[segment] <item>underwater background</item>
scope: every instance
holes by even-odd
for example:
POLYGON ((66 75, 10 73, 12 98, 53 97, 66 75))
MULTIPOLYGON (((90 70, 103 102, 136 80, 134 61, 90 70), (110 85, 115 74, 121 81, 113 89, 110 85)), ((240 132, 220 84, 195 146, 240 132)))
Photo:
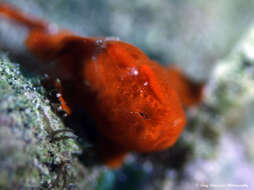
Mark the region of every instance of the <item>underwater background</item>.
MULTIPOLYGON (((254 116, 254 11, 254 1, 250 0, 241 1, 221 0, 210 1, 196 0, 191 1, 181 0, 128 0, 92 0, 0 0, 14 5, 28 13, 35 15, 55 24, 60 28, 65 28, 84 36, 105 36, 119 38, 140 48, 151 58, 166 66, 170 64, 175 64, 182 68, 186 74, 194 80, 206 82, 204 102, 199 106, 186 111, 187 123, 184 132, 177 143, 171 148, 163 152, 144 154, 130 154, 121 168, 116 170, 111 170, 101 165, 94 164, 91 159, 94 155, 92 146, 86 138, 70 139, 56 143, 50 143, 48 139, 48 128, 49 124, 53 129, 60 129, 74 125, 81 125, 78 114, 73 123, 67 126, 62 117, 56 113, 49 97, 50 91, 42 87, 42 76, 29 71, 26 65, 33 65, 33 60, 27 59, 23 41, 26 34, 25 30, 12 24, 0 18, 0 189, 68 189, 115 190, 185 190, 208 189, 254 189, 254 116)), ((88 119, 87 125, 93 125, 88 119)))

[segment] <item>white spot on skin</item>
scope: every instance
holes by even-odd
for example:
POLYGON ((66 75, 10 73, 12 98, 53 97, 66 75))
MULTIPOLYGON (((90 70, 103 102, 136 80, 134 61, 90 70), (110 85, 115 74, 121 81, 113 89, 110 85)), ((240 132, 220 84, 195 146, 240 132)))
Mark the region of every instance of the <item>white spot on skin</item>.
POLYGON ((96 42, 96 49, 103 48, 103 49, 107 47, 106 46, 105 40, 99 39, 101 40, 96 40, 95 44, 96 42))
POLYGON ((148 86, 149 83, 146 81, 145 83, 144 81, 144 86, 148 86))
POLYGON ((137 76, 139 73, 138 69, 134 67, 132 69, 131 67, 130 74, 133 76, 137 76))
POLYGON ((138 75, 139 72, 136 70, 134 70, 133 73, 133 75, 136 75, 134 76, 138 75))

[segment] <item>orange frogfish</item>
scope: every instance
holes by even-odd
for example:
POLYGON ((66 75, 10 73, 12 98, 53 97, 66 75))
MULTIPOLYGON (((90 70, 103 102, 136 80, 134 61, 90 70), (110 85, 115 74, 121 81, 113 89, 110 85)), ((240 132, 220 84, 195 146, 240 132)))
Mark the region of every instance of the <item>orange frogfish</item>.
POLYGON ((6 4, 0 4, 0 14, 19 24, 23 25, 30 30, 25 43, 30 52, 44 61, 55 62, 57 68, 54 72, 54 77, 61 80, 61 99, 63 109, 69 114, 78 106, 83 108, 84 112, 88 112, 96 122, 98 131, 108 143, 102 144, 103 151, 108 156, 102 156, 108 166, 115 167, 120 166, 126 153, 131 151, 140 152, 149 152, 158 151, 166 149, 174 144, 181 134, 186 123, 185 113, 183 107, 187 107, 198 104, 202 99, 202 91, 203 85, 192 83, 178 68, 165 68, 154 61, 150 60, 140 49, 126 42, 104 38, 88 37, 82 37, 65 30, 61 31, 52 31, 50 24, 25 14, 18 10, 6 4))

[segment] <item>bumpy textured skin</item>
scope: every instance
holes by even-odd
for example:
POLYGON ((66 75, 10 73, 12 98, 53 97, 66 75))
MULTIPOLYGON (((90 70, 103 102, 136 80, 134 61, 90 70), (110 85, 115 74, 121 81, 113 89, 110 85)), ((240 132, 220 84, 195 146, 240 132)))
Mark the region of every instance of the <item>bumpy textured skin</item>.
POLYGON ((26 45, 30 51, 44 61, 54 61, 57 69, 51 72, 51 77, 57 77, 61 79, 61 94, 60 99, 63 104, 63 108, 69 113, 77 107, 82 107, 85 111, 90 113, 97 122, 97 127, 105 140, 109 142, 108 146, 104 144, 103 148, 106 153, 113 156, 107 155, 106 162, 113 167, 120 165, 126 152, 130 151, 145 152, 157 151, 165 149, 173 145, 180 135, 186 122, 182 103, 187 107, 195 104, 201 101, 202 86, 196 85, 196 86, 177 69, 167 69, 152 61, 140 50, 132 45, 121 41, 111 40, 104 38, 86 38, 75 35, 67 31, 51 32, 49 25, 45 22, 28 16, 21 12, 6 5, 0 4, 0 13, 13 20, 29 28, 30 32, 26 40, 26 45))
POLYGON ((99 52, 94 55, 83 64, 82 74, 83 78, 89 84, 88 89, 84 90, 84 93, 90 92, 95 94, 93 102, 91 101, 95 108, 95 114, 99 124, 98 128, 108 138, 128 149, 141 152, 158 151, 169 147, 174 143, 181 133, 185 124, 185 118, 181 103, 175 91, 167 79, 167 70, 149 60, 145 54, 135 47, 127 43, 116 41, 106 41, 101 45, 99 52))

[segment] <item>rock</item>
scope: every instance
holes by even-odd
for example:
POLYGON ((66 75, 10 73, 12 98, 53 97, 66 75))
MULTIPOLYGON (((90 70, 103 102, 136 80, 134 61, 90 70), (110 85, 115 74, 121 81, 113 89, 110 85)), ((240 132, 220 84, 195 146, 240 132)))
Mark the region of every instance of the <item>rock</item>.
POLYGON ((71 186, 81 188, 79 189, 90 188, 96 185, 95 180, 103 170, 99 168, 92 169, 84 168, 79 162, 75 155, 80 154, 81 150, 76 141, 72 139, 62 140, 53 143, 50 136, 53 131, 66 128, 61 120, 52 109, 46 95, 47 93, 41 84, 41 78, 30 73, 19 65, 11 62, 5 53, 1 53, 0 58, 0 150, 0 189, 26 189, 33 188, 37 189, 41 188, 64 189, 62 188, 70 189, 71 186))

